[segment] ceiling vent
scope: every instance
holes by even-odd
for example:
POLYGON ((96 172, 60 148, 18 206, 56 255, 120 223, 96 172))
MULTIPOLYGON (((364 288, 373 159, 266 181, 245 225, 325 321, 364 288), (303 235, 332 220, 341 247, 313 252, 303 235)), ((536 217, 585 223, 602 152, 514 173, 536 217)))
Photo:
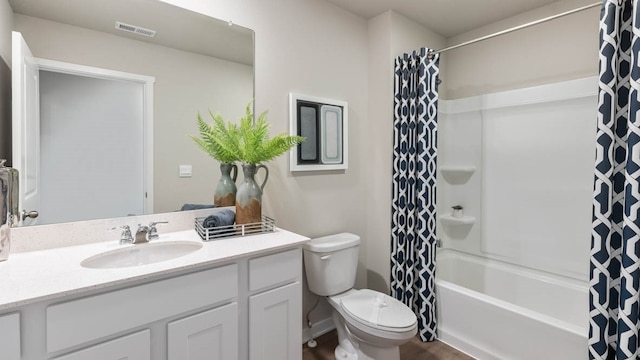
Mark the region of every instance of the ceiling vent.
POLYGON ((117 21, 116 20, 115 28, 119 30, 125 31, 141 35, 149 37, 154 37, 156 33, 156 31, 144 28, 137 26, 124 23, 117 21))

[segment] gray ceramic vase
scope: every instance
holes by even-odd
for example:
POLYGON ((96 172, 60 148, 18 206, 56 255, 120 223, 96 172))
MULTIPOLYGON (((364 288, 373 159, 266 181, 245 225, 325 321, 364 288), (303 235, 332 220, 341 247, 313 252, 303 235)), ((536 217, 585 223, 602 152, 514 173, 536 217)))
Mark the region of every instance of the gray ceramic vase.
POLYGON ((220 166, 221 177, 216 186, 214 192, 214 204, 219 207, 230 206, 235 206, 237 187, 236 189, 235 181, 237 177, 238 169, 235 164, 221 163, 220 166))
POLYGON ((262 221, 261 207, 263 190, 268 178, 269 172, 267 167, 263 165, 249 164, 242 164, 244 178, 237 191, 235 204, 236 208, 236 224, 242 224, 257 223, 262 221), (258 185, 255 180, 255 175, 260 168, 265 169, 265 178, 261 185, 258 185))

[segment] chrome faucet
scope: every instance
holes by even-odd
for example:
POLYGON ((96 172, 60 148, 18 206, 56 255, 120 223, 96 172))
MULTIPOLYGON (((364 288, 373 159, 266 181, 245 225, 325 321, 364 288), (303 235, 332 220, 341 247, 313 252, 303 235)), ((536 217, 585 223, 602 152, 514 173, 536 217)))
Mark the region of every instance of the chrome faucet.
POLYGON ((149 226, 144 226, 140 224, 139 224, 134 238, 133 243, 134 244, 148 243, 149 239, 149 233, 150 231, 149 226))
POLYGON ((121 229, 122 231, 120 239, 120 244, 136 244, 147 243, 151 240, 158 239, 159 237, 157 229, 157 224, 167 224, 168 222, 165 221, 161 222, 152 222, 147 226, 139 224, 134 237, 133 237, 130 227, 126 225, 114 227, 107 230, 116 230, 121 229))
POLYGON ((162 221, 158 222, 151 222, 148 227, 149 227, 149 240, 154 240, 159 238, 159 236, 156 225, 157 226, 159 224, 168 224, 168 221, 162 221))
POLYGON ((124 226, 119 226, 107 229, 111 231, 121 229, 122 231, 120 238, 120 243, 121 245, 125 244, 134 243, 131 231, 129 226, 127 225, 122 225, 124 226))

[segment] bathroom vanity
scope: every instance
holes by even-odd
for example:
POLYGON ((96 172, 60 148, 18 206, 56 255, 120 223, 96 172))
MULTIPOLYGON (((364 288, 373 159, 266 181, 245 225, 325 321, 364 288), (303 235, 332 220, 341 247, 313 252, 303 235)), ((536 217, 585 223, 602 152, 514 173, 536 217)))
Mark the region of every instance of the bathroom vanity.
MULTIPOLYGON (((302 339, 302 270, 301 247, 308 238, 280 229, 272 233, 207 242, 192 253, 168 260, 143 265, 106 268, 88 268, 80 265, 87 259, 128 247, 149 245, 119 245, 118 240, 15 253, 6 262, 0 262, 0 345, 3 360, 85 360, 127 359, 131 360, 264 359, 301 359, 302 339)), ((162 234, 157 242, 202 242, 194 230, 162 234)))

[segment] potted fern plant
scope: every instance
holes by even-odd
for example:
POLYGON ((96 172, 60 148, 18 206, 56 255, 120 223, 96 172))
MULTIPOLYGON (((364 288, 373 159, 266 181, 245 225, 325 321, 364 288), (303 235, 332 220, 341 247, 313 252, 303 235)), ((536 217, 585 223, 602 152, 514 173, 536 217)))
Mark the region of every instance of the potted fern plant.
POLYGON ((213 201, 216 206, 234 206, 237 189, 235 183, 238 173, 238 169, 235 162, 240 160, 237 146, 239 142, 239 134, 237 126, 229 122, 225 122, 220 114, 214 114, 209 111, 209 115, 213 119, 211 124, 204 121, 201 115, 198 112, 197 119, 200 137, 190 136, 203 151, 220 163, 220 167, 221 177, 215 187, 213 201))
POLYGON ((269 139, 270 125, 267 120, 267 111, 261 113, 255 121, 252 110, 253 100, 246 107, 245 116, 241 118, 239 124, 226 121, 218 114, 209 113, 213 121, 210 125, 198 113, 198 124, 200 137, 191 136, 201 149, 220 162, 222 176, 216 188, 214 203, 219 206, 230 206, 235 204, 236 210, 236 224, 256 223, 262 221, 261 207, 263 190, 269 177, 268 169, 263 163, 274 159, 302 142, 305 138, 281 133, 269 139), (236 191, 235 182, 237 172, 236 161, 242 162, 244 179, 236 191), (258 185, 255 180, 255 173, 262 168, 266 172, 262 184, 258 185), (231 191, 232 187, 234 198, 231 204, 231 191), (232 178, 231 173, 235 167, 235 174, 232 178))
POLYGON ((269 139, 269 131, 270 125, 267 121, 267 111, 261 113, 255 121, 251 109, 252 101, 246 107, 245 116, 240 119, 240 123, 237 129, 237 146, 239 159, 242 163, 244 180, 238 188, 236 196, 236 223, 240 224, 255 223, 262 221, 261 207, 263 190, 269 175, 268 169, 263 163, 274 159, 304 141, 303 137, 289 135, 283 132, 269 139), (255 174, 260 169, 264 169, 265 175, 262 184, 258 185, 255 180, 255 174))

